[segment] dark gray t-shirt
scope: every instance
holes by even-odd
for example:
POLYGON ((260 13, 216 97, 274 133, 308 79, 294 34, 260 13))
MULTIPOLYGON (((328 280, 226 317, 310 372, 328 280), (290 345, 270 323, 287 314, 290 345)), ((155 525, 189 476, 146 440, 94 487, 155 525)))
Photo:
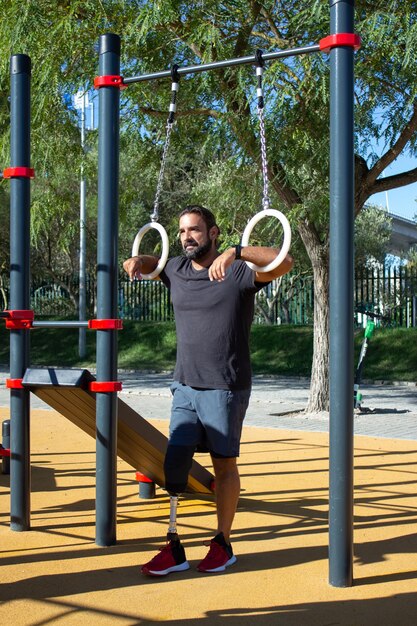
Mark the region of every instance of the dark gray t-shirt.
POLYGON ((254 312, 254 296, 266 283, 255 283, 255 273, 242 261, 236 261, 228 268, 225 279, 221 282, 209 280, 207 269, 197 271, 193 268, 191 260, 184 257, 170 258, 160 276, 165 285, 170 288, 175 317, 177 337, 177 359, 174 374, 174 380, 192 387, 235 390, 251 388, 251 371, 249 345, 249 335, 254 312))

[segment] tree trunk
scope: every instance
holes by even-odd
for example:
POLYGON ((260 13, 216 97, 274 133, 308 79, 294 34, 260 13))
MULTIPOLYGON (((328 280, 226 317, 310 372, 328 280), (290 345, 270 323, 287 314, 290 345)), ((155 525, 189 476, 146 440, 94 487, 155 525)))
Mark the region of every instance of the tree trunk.
POLYGON ((314 284, 314 336, 310 391, 308 402, 305 413, 316 413, 329 410, 329 270, 328 243, 321 243, 313 226, 308 220, 299 224, 299 232, 312 264, 314 284))

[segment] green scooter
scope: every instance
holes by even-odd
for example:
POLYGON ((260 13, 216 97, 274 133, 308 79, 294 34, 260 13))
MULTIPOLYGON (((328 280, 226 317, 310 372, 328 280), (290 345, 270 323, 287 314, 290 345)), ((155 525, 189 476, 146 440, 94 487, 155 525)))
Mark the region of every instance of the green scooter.
POLYGON ((365 330, 364 337, 360 353, 358 364, 356 371, 354 382, 354 411, 358 413, 363 412, 371 412, 373 409, 366 409, 362 407, 362 394, 360 391, 360 386, 362 378, 362 374, 364 362, 365 357, 369 343, 374 331, 375 327, 375 323, 372 321, 368 321, 365 330))

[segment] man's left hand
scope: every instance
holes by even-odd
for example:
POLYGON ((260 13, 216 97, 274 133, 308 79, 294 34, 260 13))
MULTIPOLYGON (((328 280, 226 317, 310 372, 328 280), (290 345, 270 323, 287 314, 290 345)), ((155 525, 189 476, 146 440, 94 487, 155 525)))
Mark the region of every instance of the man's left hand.
POLYGON ((228 267, 232 264, 235 259, 235 248, 229 248, 217 257, 210 266, 208 271, 210 280, 213 281, 223 281, 226 276, 226 271, 228 267))

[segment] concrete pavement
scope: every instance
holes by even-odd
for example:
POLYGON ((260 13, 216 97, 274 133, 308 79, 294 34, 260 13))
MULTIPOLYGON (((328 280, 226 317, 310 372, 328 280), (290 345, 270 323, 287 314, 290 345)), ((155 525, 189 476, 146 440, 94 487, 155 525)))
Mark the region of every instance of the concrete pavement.
MULTIPOLYGON (((329 418, 327 413, 311 415, 304 412, 309 396, 309 380, 293 378, 270 378, 255 376, 253 380, 253 390, 250 404, 245 420, 245 425, 259 427, 320 432, 328 432, 329 418)), ((355 434, 377 437, 417 440, 417 384, 369 384, 362 387, 363 399, 363 406, 373 412, 355 414, 354 423, 355 434)), ((171 375, 156 374, 120 373, 120 378, 124 381, 122 398, 143 414, 159 419, 169 417, 170 405, 169 385, 171 380, 171 375)))
MULTIPOLYGON (((309 393, 309 380, 289 377, 269 378, 256 375, 253 380, 253 390, 250 404, 245 421, 246 426, 317 432, 328 432, 329 422, 328 414, 305 414, 304 410, 307 404, 309 393)), ((370 409, 370 412, 355 414, 354 423, 354 431, 356 435, 413 440, 417 440, 417 382, 413 384, 368 384, 361 387, 364 408, 370 409)), ((171 395, 169 389, 172 378, 170 373, 121 372, 118 378, 123 381, 123 390, 119 396, 147 419, 169 419, 171 402, 171 395)), ((4 370, 0 375, 0 406, 7 406, 9 402, 9 392, 4 387, 4 382, 8 375, 4 370)), ((34 408, 48 408, 45 404, 33 396, 30 404, 34 408)))

